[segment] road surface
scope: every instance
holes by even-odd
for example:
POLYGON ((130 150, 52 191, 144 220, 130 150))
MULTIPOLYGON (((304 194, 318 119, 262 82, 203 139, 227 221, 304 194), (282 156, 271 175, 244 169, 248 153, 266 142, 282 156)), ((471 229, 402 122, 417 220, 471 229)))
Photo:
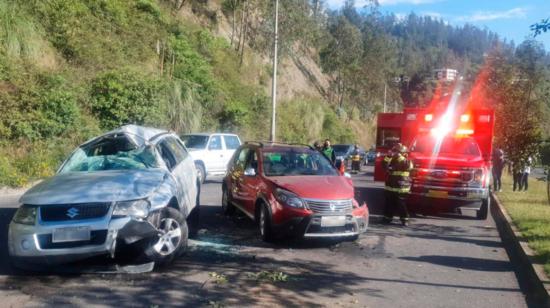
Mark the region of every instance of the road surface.
MULTIPOLYGON (((474 219, 474 213, 465 213, 466 217, 444 215, 414 217, 408 229, 397 225, 383 225, 378 222, 383 204, 382 187, 372 181, 372 168, 354 178, 357 198, 368 203, 373 215, 368 233, 355 242, 313 241, 284 241, 273 244, 260 242, 255 225, 243 216, 225 217, 221 214, 219 180, 204 184, 202 195, 201 229, 197 240, 192 240, 188 253, 168 268, 144 274, 26 274, 15 271, 9 266, 6 246, 0 250, 0 296, 3 307, 76 305, 90 307, 113 306, 123 307, 210 306, 315 306, 338 307, 526 307, 527 303, 492 219, 481 221, 474 219)), ((17 193, 0 197, 0 243, 5 246, 7 226, 17 204, 17 193)))

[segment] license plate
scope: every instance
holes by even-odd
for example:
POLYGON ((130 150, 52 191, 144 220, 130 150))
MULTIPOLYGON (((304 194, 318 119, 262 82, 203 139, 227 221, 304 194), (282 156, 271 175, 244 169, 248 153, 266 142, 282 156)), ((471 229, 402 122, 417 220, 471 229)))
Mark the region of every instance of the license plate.
POLYGON ((91 238, 91 232, 89 227, 68 227, 66 228, 55 229, 52 235, 52 242, 55 243, 63 242, 84 241, 89 241, 91 238))
POLYGON ((430 197, 439 198, 447 198, 448 196, 448 192, 446 191, 433 190, 429 190, 428 194, 426 194, 430 197))
POLYGON ((322 217, 321 218, 321 227, 328 227, 345 226, 346 220, 346 216, 324 216, 322 217))

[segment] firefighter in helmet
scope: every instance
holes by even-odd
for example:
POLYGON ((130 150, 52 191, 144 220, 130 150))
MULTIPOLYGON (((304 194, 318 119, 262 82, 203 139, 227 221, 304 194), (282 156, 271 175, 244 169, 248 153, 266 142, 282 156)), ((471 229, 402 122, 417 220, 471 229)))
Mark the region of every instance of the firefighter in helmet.
POLYGON ((409 174, 412 169, 412 163, 407 157, 407 147, 399 143, 397 143, 383 160, 383 166, 386 171, 387 175, 385 183, 385 202, 384 221, 389 224, 393 219, 394 214, 398 214, 403 225, 406 226, 409 224, 409 216, 406 204, 406 199, 411 187, 411 182, 409 174))

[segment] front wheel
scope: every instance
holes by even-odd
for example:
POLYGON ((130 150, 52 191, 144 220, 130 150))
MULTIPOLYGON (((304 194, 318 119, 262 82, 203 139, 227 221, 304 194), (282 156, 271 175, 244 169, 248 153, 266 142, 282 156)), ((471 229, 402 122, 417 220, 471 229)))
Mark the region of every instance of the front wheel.
POLYGON ((188 234, 188 229, 186 221, 181 212, 173 208, 165 208, 162 211, 158 228, 159 236, 152 241, 145 251, 146 258, 160 266, 166 265, 170 263, 185 250, 187 246, 188 234))
POLYGON ((481 220, 485 220, 487 219, 490 207, 490 196, 482 201, 482 204, 480 208, 477 212, 477 218, 481 220))
POLYGON ((259 225, 260 235, 263 241, 268 242, 272 241, 273 239, 273 235, 271 225, 271 221, 270 217, 269 212, 266 205, 262 203, 260 210, 259 221, 259 225))

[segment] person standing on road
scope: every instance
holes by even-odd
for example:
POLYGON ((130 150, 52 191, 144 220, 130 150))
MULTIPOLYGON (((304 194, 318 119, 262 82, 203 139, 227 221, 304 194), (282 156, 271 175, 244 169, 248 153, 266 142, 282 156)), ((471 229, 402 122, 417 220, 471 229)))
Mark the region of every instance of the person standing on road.
POLYGON ((322 153, 334 164, 336 161, 336 157, 333 148, 331 147, 331 143, 329 139, 326 139, 323 146, 322 151, 322 153))
POLYGON ((501 186, 501 182, 502 172, 504 168, 505 161, 504 156, 504 152, 499 148, 495 148, 494 150, 493 148, 492 159, 492 164, 493 186, 493 191, 498 192, 502 191, 501 186))
POLYGON ((410 191, 411 187, 410 172, 413 167, 412 163, 407 157, 407 147, 399 143, 393 147, 392 154, 390 154, 383 159, 383 166, 387 173, 385 184, 385 200, 384 221, 387 223, 391 223, 394 215, 397 211, 403 226, 408 226, 409 222, 409 215, 406 204, 406 199, 410 191))
POLYGON ((352 172, 355 173, 360 172, 361 166, 361 157, 359 149, 359 147, 356 143, 354 146, 354 148, 351 154, 352 166, 352 172))

